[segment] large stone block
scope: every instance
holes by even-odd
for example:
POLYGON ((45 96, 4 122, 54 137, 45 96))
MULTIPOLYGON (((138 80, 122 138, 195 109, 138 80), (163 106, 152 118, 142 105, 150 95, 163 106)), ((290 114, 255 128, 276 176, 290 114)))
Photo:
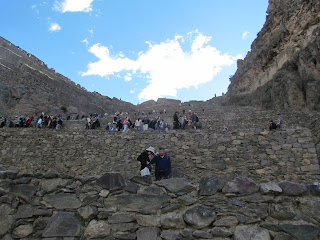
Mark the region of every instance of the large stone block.
POLYGON ((270 209, 270 213, 271 217, 272 217, 279 220, 289 220, 296 216, 297 213, 294 211, 294 207, 289 203, 285 203, 281 204, 276 204, 271 206, 270 209))
POLYGON ((309 200, 305 199, 307 200, 301 200, 300 205, 299 203, 299 208, 302 213, 306 216, 310 218, 314 219, 320 223, 320 200, 309 200))
POLYGON ((15 196, 20 198, 28 202, 32 199, 35 194, 37 190, 37 189, 34 185, 30 184, 21 184, 19 185, 15 185, 10 188, 10 192, 15 196))
POLYGON ((317 184, 310 184, 306 185, 307 189, 309 190, 312 195, 316 196, 320 196, 320 183, 315 183, 317 184))
POLYGON ((171 213, 169 214, 163 215, 161 218, 161 224, 164 229, 181 229, 185 228, 186 224, 185 223, 182 215, 180 214, 171 213))
POLYGON ((25 205, 20 205, 16 214, 15 213, 15 217, 16 219, 25 218, 29 218, 33 216, 33 210, 31 206, 32 205, 23 204, 25 205))
POLYGON ((216 213, 215 213, 213 208, 211 208, 199 205, 188 209, 183 216, 185 221, 192 226, 198 229, 201 229, 211 225, 216 219, 216 213))
POLYGON ((193 192, 191 191, 195 190, 194 186, 185 179, 183 178, 169 178, 171 179, 166 179, 156 182, 157 185, 163 187, 167 190, 172 193, 179 194, 183 194, 193 192))
POLYGON ((237 226, 235 231, 234 234, 234 239, 237 240, 247 240, 252 239, 267 240, 271 240, 270 234, 269 234, 268 230, 255 226, 237 226))
POLYGON ((211 239, 213 238, 212 234, 206 231, 205 231, 198 230, 194 231, 192 235, 197 239, 211 239))
POLYGON ((306 186, 306 185, 293 182, 288 181, 284 180, 286 181, 280 181, 278 185, 280 186, 283 191, 284 196, 285 195, 292 196, 300 196, 305 194, 309 191, 308 190, 306 186))
POLYGON ((86 207, 82 207, 78 209, 78 212, 80 215, 84 220, 89 221, 96 217, 98 214, 97 208, 96 208, 92 206, 84 206, 86 207))
POLYGON ((319 226, 310 225, 306 224, 280 224, 280 226, 282 229, 282 230, 298 240, 315 240, 319 233, 319 226))
POLYGON ((224 192, 231 193, 253 193, 258 192, 259 188, 259 186, 252 180, 246 177, 237 177, 230 182, 226 184, 222 191, 224 192))
POLYGON ((214 194, 218 191, 222 190, 222 187, 223 189, 225 183, 224 180, 210 177, 202 177, 199 184, 200 195, 203 196, 209 196, 214 194))
POLYGON ((71 181, 68 179, 64 179, 58 178, 56 179, 43 179, 40 183, 41 190, 45 191, 46 192, 51 192, 55 190, 59 187, 64 187, 71 181))
POLYGON ((101 187, 111 191, 119 190, 124 188, 125 186, 125 180, 121 174, 119 173, 105 173, 105 174, 98 179, 97 179, 96 183, 101 187))
POLYGON ((57 193, 59 194, 49 195, 45 195, 43 199, 47 202, 52 206, 57 209, 76 209, 82 206, 80 201, 75 194, 61 193, 57 193))
POLYGON ((110 226, 107 222, 102 220, 99 221, 95 220, 91 220, 85 230, 84 235, 85 238, 88 239, 102 239, 109 236, 111 232, 111 230, 110 226))
POLYGON ((224 228, 217 227, 213 227, 215 228, 211 229, 211 231, 210 231, 213 237, 228 237, 232 236, 232 232, 224 228))
POLYGON ((282 190, 277 183, 273 182, 268 182, 266 183, 261 183, 260 185, 260 189, 261 193, 266 194, 281 194, 282 192, 282 190))
POLYGON ((116 212, 118 213, 115 213, 109 217, 109 223, 114 223, 112 224, 121 223, 126 223, 135 222, 136 220, 136 219, 132 214, 128 213, 120 212, 116 212))
POLYGON ((133 182, 143 185, 148 186, 152 184, 152 179, 150 175, 146 175, 148 176, 135 176, 130 179, 133 182))
POLYGON ((10 214, 11 214, 11 209, 5 206, 5 205, 1 205, 3 206, 0 206, 0 236, 5 234, 10 231, 11 227, 12 224, 14 219, 13 218, 10 214))
POLYGON ((13 230, 12 235, 16 238, 20 239, 28 237, 29 235, 33 233, 33 229, 34 230, 32 225, 31 224, 27 224, 25 225, 20 225, 13 230))
POLYGON ((160 229, 155 227, 147 227, 149 228, 144 228, 140 229, 136 232, 137 238, 137 240, 157 240, 160 235, 160 229))
POLYGON ((223 217, 215 221, 213 225, 219 227, 231 227, 235 226, 239 223, 238 219, 234 216, 225 216, 227 217, 223 217))
POLYGON ((149 227, 161 227, 160 219, 161 218, 155 215, 136 215, 136 218, 137 222, 140 226, 149 227))
POLYGON ((42 237, 77 237, 81 236, 82 230, 82 228, 79 220, 76 216, 75 213, 67 212, 57 212, 50 218, 46 227, 42 235, 42 237))
POLYGON ((105 203, 112 203, 112 204, 120 209, 125 210, 135 211, 142 210, 150 211, 154 210, 158 210, 164 205, 168 203, 170 199, 167 195, 152 195, 140 194, 136 194, 134 195, 124 195, 118 196, 114 199, 107 199, 106 198, 105 203))
POLYGON ((135 233, 121 232, 117 232, 112 235, 117 239, 122 240, 134 240, 136 239, 136 235, 135 233))
POLYGON ((163 230, 161 234, 161 238, 164 240, 177 240, 181 238, 181 236, 179 232, 178 231, 168 230, 163 230))

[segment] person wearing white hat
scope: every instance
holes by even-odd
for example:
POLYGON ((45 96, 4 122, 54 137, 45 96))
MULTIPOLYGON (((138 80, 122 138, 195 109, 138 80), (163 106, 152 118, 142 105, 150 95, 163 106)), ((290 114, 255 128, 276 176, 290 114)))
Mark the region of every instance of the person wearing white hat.
POLYGON ((155 150, 154 147, 150 147, 152 146, 148 147, 145 151, 141 153, 137 159, 141 164, 140 171, 144 169, 144 168, 148 168, 151 173, 151 168, 150 161, 154 154, 155 154, 155 150))

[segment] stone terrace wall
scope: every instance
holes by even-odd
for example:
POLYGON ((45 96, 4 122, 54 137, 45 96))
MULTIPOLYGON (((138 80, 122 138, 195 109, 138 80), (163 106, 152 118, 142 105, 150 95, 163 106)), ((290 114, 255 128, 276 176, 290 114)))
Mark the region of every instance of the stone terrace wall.
POLYGON ((111 99, 96 92, 89 92, 84 88, 62 75, 47 67, 42 61, 1 37, 0 38, 0 107, 1 115, 10 116, 21 115, 40 115, 42 111, 48 114, 52 114, 57 115, 62 113, 61 106, 67 107, 69 115, 97 113, 103 114, 107 112, 124 111, 132 111, 136 108, 133 104, 119 100, 115 98, 111 99))
POLYGON ((102 131, 78 131, 39 129, 1 129, 0 134, 0 160, 0 170, 15 170, 26 173, 51 172, 64 173, 72 175, 99 175, 107 171, 115 171, 123 173, 127 178, 138 174, 139 165, 136 160, 137 156, 148 146, 164 146, 172 159, 174 169, 173 176, 185 176, 190 182, 198 182, 202 176, 222 176, 229 180, 237 176, 248 176, 256 181, 283 180, 290 180, 306 182, 319 181, 320 177, 319 164, 317 151, 310 129, 297 127, 273 132, 263 132, 259 129, 239 130, 223 134, 210 131, 197 131, 193 130, 187 131, 151 132, 136 132, 132 131, 126 134, 102 131))
POLYGON ((44 239, 48 240, 91 239, 102 239, 113 240, 117 239, 160 240, 192 239, 241 240, 255 239, 266 240, 313 240, 320 239, 319 231, 320 217, 320 185, 311 184, 306 185, 288 181, 274 182, 265 182, 258 185, 250 179, 243 177, 238 177, 229 182, 224 179, 210 178, 202 178, 200 184, 192 185, 183 178, 174 178, 152 183, 151 178, 145 177, 134 177, 130 179, 126 179, 118 173, 107 173, 98 178, 93 177, 50 174, 19 174, 15 172, 0 172, 0 238, 5 239, 44 239))

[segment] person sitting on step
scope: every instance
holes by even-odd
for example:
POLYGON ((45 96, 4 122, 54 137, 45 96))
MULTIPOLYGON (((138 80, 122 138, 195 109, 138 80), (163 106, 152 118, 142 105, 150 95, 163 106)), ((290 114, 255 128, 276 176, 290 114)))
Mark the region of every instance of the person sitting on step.
POLYGON ((277 129, 277 125, 272 121, 274 120, 270 120, 269 123, 269 129, 270 131, 274 129, 277 129))
POLYGON ((283 118, 282 115, 278 114, 279 116, 278 120, 276 125, 278 126, 276 127, 280 129, 283 122, 283 118))

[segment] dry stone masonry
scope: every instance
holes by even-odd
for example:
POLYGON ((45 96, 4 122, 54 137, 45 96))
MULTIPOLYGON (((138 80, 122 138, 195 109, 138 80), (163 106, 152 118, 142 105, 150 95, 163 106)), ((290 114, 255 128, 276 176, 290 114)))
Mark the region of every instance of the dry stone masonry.
POLYGON ((237 176, 247 176, 258 181, 274 181, 289 180, 305 182, 314 181, 320 181, 319 157, 316 145, 311 132, 308 128, 296 127, 271 132, 258 129, 237 130, 233 132, 223 133, 211 131, 196 131, 140 132, 118 133, 103 131, 85 131, 53 130, 47 129, 41 130, 31 129, 4 129, 0 132, 1 156, 0 170, 15 170, 25 173, 36 173, 53 172, 69 174, 74 176, 79 175, 99 175, 109 171, 121 172, 125 177, 131 177, 138 174, 139 165, 136 160, 137 156, 148 146, 164 146, 171 157, 173 162, 173 176, 184 176, 193 183, 199 182, 202 177, 218 176, 230 180, 237 176))
POLYGON ((320 185, 314 184, 304 184, 290 181, 270 182, 264 182, 258 183, 247 177, 237 177, 228 182, 225 178, 212 177, 202 177, 199 184, 192 184, 184 178, 174 178, 153 182, 150 177, 138 177, 126 178, 119 173, 106 173, 101 176, 72 176, 67 174, 41 173, 28 174, 11 171, 1 171, 0 176, 0 236, 4 239, 125 239, 151 240, 164 239, 168 240, 177 239, 214 239, 225 240, 229 239, 244 240, 252 239, 271 240, 308 240, 319 239, 320 207, 320 185))

